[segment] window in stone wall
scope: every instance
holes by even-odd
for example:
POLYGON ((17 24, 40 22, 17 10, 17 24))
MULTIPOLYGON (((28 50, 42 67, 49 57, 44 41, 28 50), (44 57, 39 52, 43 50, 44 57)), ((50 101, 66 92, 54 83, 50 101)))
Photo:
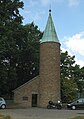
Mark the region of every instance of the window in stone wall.
POLYGON ((21 98, 24 100, 22 101, 27 101, 28 99, 29 98, 25 96, 21 98))

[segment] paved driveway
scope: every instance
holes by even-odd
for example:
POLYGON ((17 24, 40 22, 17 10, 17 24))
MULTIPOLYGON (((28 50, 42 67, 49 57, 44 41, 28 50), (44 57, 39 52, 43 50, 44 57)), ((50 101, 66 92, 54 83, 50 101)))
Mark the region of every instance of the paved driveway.
POLYGON ((0 108, 0 113, 5 115, 9 115, 14 119, 68 119, 72 117, 80 115, 84 115, 84 110, 65 110, 67 109, 63 110, 65 109, 60 110, 56 110, 50 109, 49 111, 49 109, 35 108, 29 108, 27 109, 9 109, 1 110, 0 108))

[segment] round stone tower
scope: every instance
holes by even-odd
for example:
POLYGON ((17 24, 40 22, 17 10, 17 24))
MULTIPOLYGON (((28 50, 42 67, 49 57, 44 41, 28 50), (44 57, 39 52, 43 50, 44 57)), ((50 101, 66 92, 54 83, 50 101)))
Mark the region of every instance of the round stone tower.
POLYGON ((58 102, 56 101, 60 100, 60 45, 55 29, 52 19, 51 12, 51 10, 49 10, 49 15, 46 27, 42 38, 40 42, 40 77, 39 98, 39 106, 42 107, 46 107, 49 101, 51 101, 58 102))

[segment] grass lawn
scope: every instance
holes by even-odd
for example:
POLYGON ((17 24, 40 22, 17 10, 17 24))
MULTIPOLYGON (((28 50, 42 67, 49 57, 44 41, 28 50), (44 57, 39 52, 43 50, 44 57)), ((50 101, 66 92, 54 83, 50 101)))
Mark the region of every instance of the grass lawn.
POLYGON ((0 114, 0 119, 11 119, 11 117, 9 116, 5 116, 0 114))
POLYGON ((70 119, 84 119, 84 116, 78 116, 76 117, 70 119))

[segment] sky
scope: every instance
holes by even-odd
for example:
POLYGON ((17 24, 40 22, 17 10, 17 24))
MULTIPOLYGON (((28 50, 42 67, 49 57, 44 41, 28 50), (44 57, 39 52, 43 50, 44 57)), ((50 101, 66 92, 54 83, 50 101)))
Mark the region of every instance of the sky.
POLYGON ((61 48, 63 52, 68 51, 68 52, 70 56, 74 56, 75 54, 75 58, 76 64, 80 65, 80 67, 83 67, 84 65, 84 0, 22 0, 24 3, 24 9, 22 10, 20 10, 20 14, 23 16, 24 20, 23 19, 23 24, 28 24, 32 22, 34 22, 34 24, 38 26, 38 28, 42 31, 44 31, 47 21, 49 13, 49 9, 51 9, 52 18, 53 20, 57 35, 61 44, 61 48))

